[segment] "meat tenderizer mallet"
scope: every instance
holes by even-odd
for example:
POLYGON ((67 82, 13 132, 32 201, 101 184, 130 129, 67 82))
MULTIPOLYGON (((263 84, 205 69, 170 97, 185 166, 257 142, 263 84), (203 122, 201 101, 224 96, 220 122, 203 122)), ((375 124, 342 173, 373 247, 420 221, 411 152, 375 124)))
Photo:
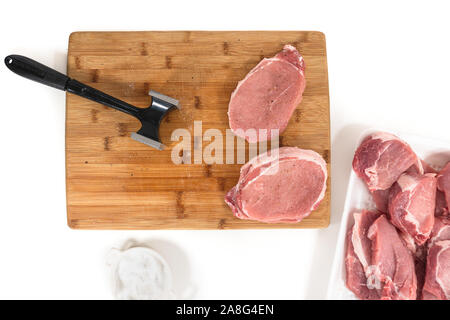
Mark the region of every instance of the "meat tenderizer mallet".
POLYGON ((148 93, 152 98, 151 106, 144 108, 140 108, 136 107, 82 83, 31 59, 20 55, 10 55, 5 58, 5 63, 8 68, 15 73, 29 79, 61 90, 66 91, 102 104, 128 114, 138 119, 142 125, 139 131, 131 134, 131 138, 137 141, 159 150, 163 150, 165 146, 162 143, 159 136, 159 128, 161 121, 168 112, 175 108, 180 110, 179 101, 175 99, 152 90, 148 93))

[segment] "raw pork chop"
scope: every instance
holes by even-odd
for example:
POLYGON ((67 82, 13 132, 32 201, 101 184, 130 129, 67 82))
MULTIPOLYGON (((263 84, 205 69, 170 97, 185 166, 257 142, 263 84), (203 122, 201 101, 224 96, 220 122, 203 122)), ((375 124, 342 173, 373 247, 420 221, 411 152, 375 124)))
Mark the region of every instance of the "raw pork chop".
MULTIPOLYGON (((391 188, 382 190, 375 190, 371 192, 373 200, 374 200, 376 207, 378 210, 384 213, 388 213, 389 194, 392 187, 391 188)), ((421 160, 421 162, 424 173, 438 173, 432 167, 425 162, 426 161, 421 160)), ((411 166, 406 172, 413 174, 420 174, 420 169, 422 168, 418 167, 415 163, 415 165, 411 166)), ((435 204, 438 205, 438 202, 435 204)), ((438 210, 438 208, 435 209, 438 210)))
POLYGON ((255 68, 251 70, 243 80, 239 82, 235 90, 231 95, 228 112, 230 129, 238 136, 247 139, 248 142, 252 143, 271 139, 271 129, 278 129, 280 134, 285 129, 292 114, 297 106, 301 101, 303 92, 306 84, 304 74, 304 62, 302 57, 296 49, 296 48, 290 45, 285 45, 282 51, 273 57, 263 59, 255 68), (248 135, 244 133, 247 129, 252 129, 256 130, 255 135, 248 135), (265 128, 266 135, 258 131, 265 128))
POLYGON ((431 247, 435 242, 443 240, 450 240, 450 219, 449 219, 445 217, 436 217, 435 219, 435 223, 432 230, 429 241, 428 242, 428 247, 431 247))
POLYGON ((425 283, 423 289, 423 300, 450 300, 450 240, 442 240, 436 242, 429 248, 427 260, 425 283))
POLYGON ((355 221, 353 226, 347 236, 347 246, 345 259, 346 271, 346 286, 359 298, 365 300, 370 300, 379 299, 380 297, 377 290, 367 281, 366 272, 368 270, 371 260, 371 241, 367 237, 367 232, 372 223, 380 216, 380 213, 363 210, 364 211, 354 213, 353 216, 355 221))
POLYGON ((377 209, 382 212, 384 213, 388 213, 388 205, 389 201, 390 187, 389 189, 381 190, 375 190, 371 192, 374 201, 377 209))
POLYGON ((396 136, 389 133, 382 132, 378 132, 366 137, 356 151, 353 161, 353 168, 357 175, 365 181, 370 191, 383 190, 390 188, 394 182, 398 179, 400 175, 414 165, 417 167, 419 172, 424 173, 420 159, 416 155, 408 144, 400 139, 396 136))
MULTIPOLYGON (((444 216, 448 215, 447 203, 446 202, 445 193, 439 190, 439 187, 436 193, 436 201, 435 212, 435 216, 444 216)), ((424 169, 424 173, 433 173, 438 174, 439 172, 432 167, 427 163, 424 161, 422 161, 423 169, 424 169)), ((439 178, 438 180, 438 186, 439 184, 439 178)))
POLYGON ((367 237, 367 233, 369 229, 372 224, 381 214, 377 212, 373 212, 365 210, 354 213, 354 224, 352 230, 352 235, 351 239, 355 252, 359 259, 365 271, 369 267, 371 260, 371 240, 367 237))
POLYGON ((418 298, 422 296, 422 290, 425 279, 426 266, 427 250, 426 244, 421 246, 417 245, 413 237, 407 233, 401 232, 399 234, 401 238, 404 242, 406 246, 411 253, 413 257, 415 266, 415 270, 417 279, 417 292, 416 297, 418 298))
POLYGON ((444 192, 446 200, 447 206, 447 208, 450 212, 450 161, 441 171, 438 176, 438 189, 443 192, 444 192))
MULTIPOLYGON (((436 243, 445 240, 450 240, 450 220, 444 217, 436 217, 434 225, 429 239, 424 246, 417 247, 415 255, 416 269, 416 273, 418 280, 418 289, 420 288, 422 292, 419 292, 418 297, 422 297, 422 299, 437 299, 432 293, 423 290, 424 284, 426 278, 427 252, 436 243)), ((450 269, 447 270, 450 272, 450 269)))
POLYGON ((381 215, 369 228, 367 236, 372 242, 372 252, 370 274, 368 278, 373 277, 375 283, 379 285, 381 299, 392 300, 412 300, 416 299, 417 283, 414 261, 412 255, 399 236, 394 226, 390 224, 385 215, 381 215))
POLYGON ((446 216, 448 215, 448 211, 447 204, 444 192, 437 190, 436 193, 436 202, 435 215, 436 217, 441 216, 446 216))
POLYGON ((436 181, 435 174, 431 173, 422 175, 413 173, 403 173, 391 189, 389 197, 389 213, 391 222, 403 232, 411 235, 419 246, 424 244, 429 237, 434 224, 434 219, 436 199, 436 181))
POLYGON ((359 299, 415 299, 417 288, 414 263, 412 255, 406 247, 396 230, 389 222, 384 214, 364 210, 354 214, 355 223, 347 236, 347 247, 345 260, 346 270, 346 285, 359 299))
POLYGON ((271 223, 278 222, 299 222, 317 208, 325 194, 327 177, 327 167, 325 162, 319 154, 310 150, 305 150, 293 147, 285 147, 269 151, 254 158, 241 167, 240 177, 236 186, 231 189, 225 197, 225 201, 230 207, 237 218, 248 219, 271 223))
POLYGON ((354 250, 352 239, 352 231, 351 229, 347 235, 347 247, 345 259, 346 273, 346 284, 347 288, 353 292, 359 299, 366 300, 378 300, 380 297, 377 290, 373 288, 369 288, 367 284, 367 280, 364 269, 361 263, 354 250))

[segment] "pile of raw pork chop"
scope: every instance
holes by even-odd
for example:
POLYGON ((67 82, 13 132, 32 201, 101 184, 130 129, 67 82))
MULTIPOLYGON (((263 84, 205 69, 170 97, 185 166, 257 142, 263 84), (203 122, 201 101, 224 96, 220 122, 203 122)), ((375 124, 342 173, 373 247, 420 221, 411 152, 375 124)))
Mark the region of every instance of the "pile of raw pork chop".
POLYGON ((353 213, 354 224, 347 233, 345 264, 346 268, 346 285, 359 299, 387 299, 398 300, 403 299, 450 300, 450 162, 438 172, 418 157, 408 144, 394 135, 382 131, 366 137, 356 151, 353 162, 353 168, 356 173, 366 184, 374 200, 377 210, 361 210, 353 213))
MULTIPOLYGON (((315 151, 286 146, 278 149, 272 149, 255 157, 241 167, 239 181, 226 195, 224 200, 237 218, 270 223, 297 223, 311 214, 319 205, 325 196, 328 175, 327 164, 320 154, 315 151)), ((265 58, 246 75, 237 85, 231 96, 228 113, 230 127, 234 134, 252 143, 269 140, 279 135, 285 130, 294 111, 302 99, 302 95, 306 85, 304 59, 294 46, 285 45, 282 51, 271 58, 265 58)))

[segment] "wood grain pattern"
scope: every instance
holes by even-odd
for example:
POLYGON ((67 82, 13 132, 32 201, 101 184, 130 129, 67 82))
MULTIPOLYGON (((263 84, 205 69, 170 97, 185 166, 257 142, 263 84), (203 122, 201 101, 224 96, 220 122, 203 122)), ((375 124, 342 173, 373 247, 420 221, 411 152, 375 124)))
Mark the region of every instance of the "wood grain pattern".
POLYGON ((171 132, 179 127, 193 131, 193 120, 203 120, 203 130, 215 127, 224 133, 228 126, 227 108, 230 96, 236 85, 262 58, 274 56, 287 43, 297 47, 305 59, 307 84, 303 100, 296 110, 280 140, 281 145, 312 149, 324 156, 330 171, 330 132, 328 82, 325 37, 321 32, 279 31, 225 32, 193 31, 171 32, 77 32, 70 35, 68 57, 68 75, 139 107, 147 107, 151 101, 147 91, 151 89, 181 100, 182 112, 170 112, 162 123, 160 132, 163 142, 169 147, 163 151, 158 151, 130 139, 130 134, 139 129, 138 121, 122 113, 67 93, 66 108, 66 177, 68 226, 79 229, 234 229, 257 228, 322 228, 328 226, 330 211, 330 176, 327 182, 328 188, 325 198, 317 210, 298 224, 268 224, 236 219, 223 201, 225 193, 237 182, 241 165, 211 164, 172 164, 171 149, 177 142, 170 141, 171 132))

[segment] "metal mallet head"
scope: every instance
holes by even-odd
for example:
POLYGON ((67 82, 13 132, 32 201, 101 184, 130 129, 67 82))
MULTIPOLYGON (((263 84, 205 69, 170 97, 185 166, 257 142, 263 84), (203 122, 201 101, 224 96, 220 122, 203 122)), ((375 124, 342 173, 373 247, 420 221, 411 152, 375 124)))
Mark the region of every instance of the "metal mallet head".
POLYGON ((180 109, 179 101, 173 98, 152 90, 148 93, 152 98, 151 104, 148 108, 140 110, 138 117, 142 125, 140 130, 131 134, 131 138, 159 150, 163 150, 165 147, 162 143, 159 136, 159 127, 162 120, 171 109, 180 109))

